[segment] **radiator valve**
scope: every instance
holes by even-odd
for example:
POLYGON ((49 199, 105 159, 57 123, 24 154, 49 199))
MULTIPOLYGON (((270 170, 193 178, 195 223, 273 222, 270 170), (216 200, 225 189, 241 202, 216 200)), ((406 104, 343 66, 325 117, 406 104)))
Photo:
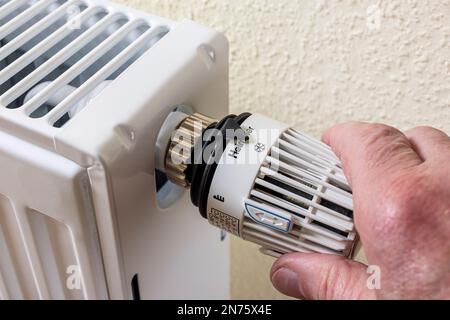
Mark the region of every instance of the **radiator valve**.
POLYGON ((239 115, 231 115, 219 120, 196 113, 174 118, 180 119, 170 136, 164 156, 164 169, 169 179, 176 184, 190 190, 191 203, 199 208, 199 213, 213 225, 246 240, 259 244, 263 253, 277 257, 288 252, 313 252, 351 256, 357 237, 354 225, 352 191, 344 175, 340 161, 328 146, 285 124, 262 115, 246 113, 239 115))

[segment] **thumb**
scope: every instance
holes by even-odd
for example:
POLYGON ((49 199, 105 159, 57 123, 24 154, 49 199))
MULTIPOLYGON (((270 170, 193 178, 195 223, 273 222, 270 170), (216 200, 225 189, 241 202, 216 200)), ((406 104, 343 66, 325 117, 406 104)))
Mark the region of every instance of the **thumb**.
POLYGON ((271 279, 275 288, 284 294, 301 299, 321 300, 328 299, 376 299, 375 292, 367 287, 366 283, 368 275, 366 272, 366 266, 358 262, 352 261, 340 256, 324 254, 316 254, 295 253, 285 255, 278 260, 273 266, 271 272, 271 279))

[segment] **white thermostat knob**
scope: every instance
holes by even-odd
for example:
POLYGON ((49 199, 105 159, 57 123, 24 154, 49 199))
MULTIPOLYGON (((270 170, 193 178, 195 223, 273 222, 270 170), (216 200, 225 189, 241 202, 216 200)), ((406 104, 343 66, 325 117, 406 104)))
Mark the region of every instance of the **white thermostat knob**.
POLYGON ((352 191, 344 175, 340 161, 328 146, 280 122, 258 114, 245 113, 238 116, 230 115, 219 121, 204 116, 196 115, 186 118, 179 126, 185 135, 189 128, 201 128, 201 133, 191 134, 189 143, 182 142, 174 134, 166 158, 167 168, 183 168, 183 179, 181 183, 178 175, 173 181, 185 187, 190 187, 191 199, 194 205, 199 207, 200 213, 213 225, 244 239, 261 245, 261 252, 275 256, 291 252, 313 252, 351 256, 357 237, 354 225, 352 191), (180 149, 171 155, 177 141, 187 147, 180 158, 180 149), (196 127, 192 121, 196 119, 201 122, 196 127), (182 164, 174 164, 178 160, 182 164))

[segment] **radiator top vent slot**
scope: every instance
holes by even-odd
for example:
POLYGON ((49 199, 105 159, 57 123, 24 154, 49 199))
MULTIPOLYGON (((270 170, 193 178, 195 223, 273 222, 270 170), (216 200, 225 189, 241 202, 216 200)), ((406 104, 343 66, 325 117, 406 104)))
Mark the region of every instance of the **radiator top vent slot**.
POLYGON ((123 12, 113 7, 92 4, 88 1, 76 0, 0 0, 0 109, 4 112, 13 111, 8 109, 14 109, 23 113, 31 119, 39 119, 56 128, 62 127, 87 105, 96 96, 133 63, 165 35, 169 30, 169 26, 144 18, 131 16, 128 12, 123 12))

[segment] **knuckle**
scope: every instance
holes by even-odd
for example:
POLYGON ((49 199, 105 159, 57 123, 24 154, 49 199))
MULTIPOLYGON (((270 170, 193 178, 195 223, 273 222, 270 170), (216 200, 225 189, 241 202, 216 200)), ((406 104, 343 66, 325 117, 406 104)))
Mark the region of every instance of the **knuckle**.
POLYGON ((435 128, 428 126, 424 125, 422 126, 418 126, 411 130, 419 133, 423 133, 432 132, 436 131, 436 129, 433 129, 435 128))
POLYGON ((369 124, 363 133, 363 137, 365 145, 365 152, 370 163, 374 168, 382 164, 386 161, 391 160, 391 155, 401 156, 405 153, 410 151, 411 149, 408 141, 401 132, 394 128, 383 124, 376 124, 369 124))
POLYGON ((376 143, 380 141, 384 141, 387 138, 391 138, 399 134, 398 130, 390 126, 384 124, 378 123, 371 123, 373 124, 368 124, 365 129, 363 134, 368 143, 376 143))
POLYGON ((438 140, 448 140, 449 136, 444 132, 440 130, 430 126, 419 126, 410 130, 408 133, 413 136, 420 136, 438 140))

